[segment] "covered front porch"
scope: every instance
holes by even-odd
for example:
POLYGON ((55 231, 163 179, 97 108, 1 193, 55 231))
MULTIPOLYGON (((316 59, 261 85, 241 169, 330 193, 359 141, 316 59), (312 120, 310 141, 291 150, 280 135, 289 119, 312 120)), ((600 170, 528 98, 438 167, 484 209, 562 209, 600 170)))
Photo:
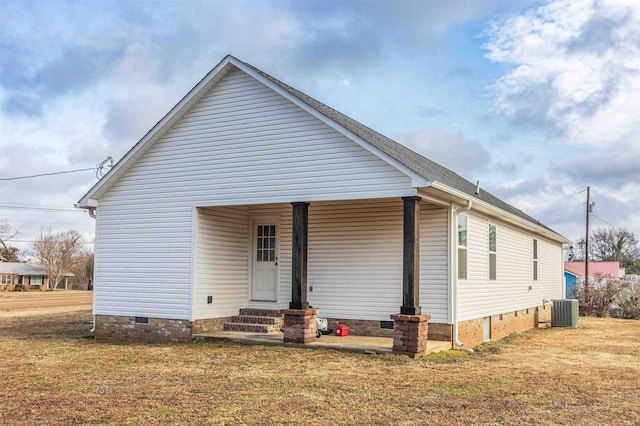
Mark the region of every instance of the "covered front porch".
MULTIPOLYGON (((195 245, 193 307, 195 323, 218 319, 217 324, 236 315, 243 308, 284 310, 286 323, 284 340, 311 344, 315 339, 315 314, 336 322, 352 324, 352 334, 385 337, 390 341, 399 331, 398 322, 406 321, 412 326, 409 316, 421 316, 425 334, 427 317, 422 315, 423 308, 437 323, 446 323, 448 302, 448 208, 421 200, 418 196, 386 199, 285 203, 242 206, 197 207, 195 245)), ((207 333, 221 331, 219 327, 203 330, 207 333)))
MULTIPOLYGON (((332 335, 325 335, 313 342, 304 344, 292 342, 284 342, 282 333, 244 333, 228 331, 220 331, 203 334, 196 334, 192 337, 195 341, 228 342, 250 345, 265 345, 299 347, 313 349, 326 349, 357 353, 386 355, 393 354, 393 337, 382 337, 351 335, 344 337, 332 335)), ((428 340, 424 354, 434 353, 449 350, 452 346, 449 341, 428 340)))

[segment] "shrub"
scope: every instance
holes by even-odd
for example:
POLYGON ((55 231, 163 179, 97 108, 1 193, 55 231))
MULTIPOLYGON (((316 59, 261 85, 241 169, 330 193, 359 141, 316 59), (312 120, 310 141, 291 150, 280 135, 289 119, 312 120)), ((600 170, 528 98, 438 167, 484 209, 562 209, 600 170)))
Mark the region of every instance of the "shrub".
POLYGON ((617 299, 622 290, 626 287, 627 283, 616 279, 607 279, 600 277, 596 277, 593 281, 589 283, 588 292, 585 288, 584 281, 578 284, 578 296, 580 307, 580 313, 583 315, 588 315, 600 317, 608 316, 611 306, 617 299))
POLYGON ((639 280, 634 282, 630 282, 620 293, 617 301, 619 308, 619 317, 626 319, 640 319, 640 284, 639 280))

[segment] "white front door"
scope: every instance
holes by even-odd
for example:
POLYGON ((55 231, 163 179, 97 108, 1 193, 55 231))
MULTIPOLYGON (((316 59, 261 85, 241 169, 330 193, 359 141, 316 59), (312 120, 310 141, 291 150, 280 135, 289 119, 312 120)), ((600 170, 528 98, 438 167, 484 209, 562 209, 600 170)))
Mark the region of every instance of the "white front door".
POLYGON ((277 224, 261 221, 254 221, 253 228, 252 279, 251 301, 263 301, 276 302, 278 293, 277 271, 278 257, 277 259, 278 233, 277 224))

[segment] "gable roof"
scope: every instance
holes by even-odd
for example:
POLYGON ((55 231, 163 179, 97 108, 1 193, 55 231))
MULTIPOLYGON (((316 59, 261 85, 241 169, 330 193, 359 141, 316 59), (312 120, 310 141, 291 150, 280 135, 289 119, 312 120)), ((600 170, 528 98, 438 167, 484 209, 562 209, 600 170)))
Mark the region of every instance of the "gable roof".
POLYGON ((532 217, 488 192, 483 190, 476 194, 476 185, 443 166, 421 155, 399 143, 377 132, 315 99, 293 88, 247 63, 242 62, 248 67, 324 115, 345 128, 431 182, 438 182, 444 185, 462 192, 467 195, 483 201, 535 224, 551 230, 532 217))
MULTIPOLYGON (((600 276, 606 278, 620 278, 620 267, 619 262, 597 262, 589 261, 589 272, 590 276, 600 276)), ((585 273, 585 262, 564 262, 564 270, 577 276, 584 277, 585 273)))
POLYGON ((446 192, 450 189, 460 192, 470 199, 479 200, 510 214, 555 235, 560 241, 569 242, 566 238, 547 227, 527 214, 486 191, 476 192, 476 185, 450 170, 400 144, 288 85, 261 70, 230 55, 228 55, 218 64, 161 120, 102 178, 79 202, 79 207, 85 208, 92 207, 90 200, 93 196, 104 191, 154 142, 230 70, 230 66, 238 68, 290 98, 311 113, 337 128, 368 149, 373 147, 373 152, 397 168, 411 176, 418 187, 425 187, 435 183, 441 184, 446 192), (415 179, 416 175, 423 179, 415 179))

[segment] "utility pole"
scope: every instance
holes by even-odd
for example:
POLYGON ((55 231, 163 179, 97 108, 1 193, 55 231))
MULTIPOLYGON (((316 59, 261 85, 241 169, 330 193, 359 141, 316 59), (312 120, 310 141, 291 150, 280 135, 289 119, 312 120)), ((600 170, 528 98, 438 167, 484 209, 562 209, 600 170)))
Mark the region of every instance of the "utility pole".
POLYGON ((585 245, 585 277, 584 292, 585 304, 588 300, 589 282, 589 242, 590 214, 592 210, 593 205, 590 200, 590 188, 588 185, 587 190, 586 215, 586 222, 585 245))

